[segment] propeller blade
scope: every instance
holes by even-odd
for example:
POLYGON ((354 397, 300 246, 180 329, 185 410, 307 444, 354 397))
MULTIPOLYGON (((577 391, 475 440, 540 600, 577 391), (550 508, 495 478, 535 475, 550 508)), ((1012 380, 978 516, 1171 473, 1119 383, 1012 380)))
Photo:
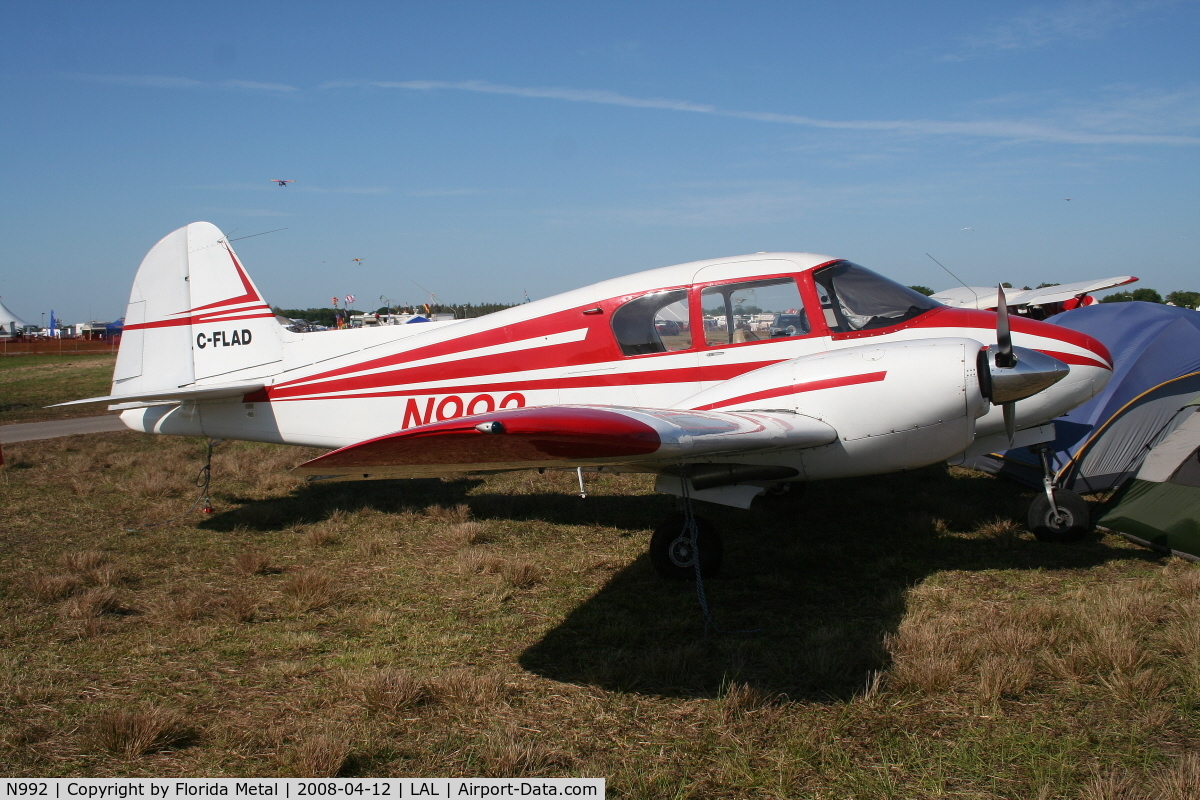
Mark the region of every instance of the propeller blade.
POLYGON ((1013 354, 1006 299, 1002 283, 998 288, 997 323, 997 340, 998 350, 995 360, 997 366, 1003 368, 1012 368, 1017 361, 1013 354))
POLYGON ((1011 447, 1015 439, 1016 426, 1016 401, 1003 403, 1002 408, 1005 430, 1010 447, 1011 447))

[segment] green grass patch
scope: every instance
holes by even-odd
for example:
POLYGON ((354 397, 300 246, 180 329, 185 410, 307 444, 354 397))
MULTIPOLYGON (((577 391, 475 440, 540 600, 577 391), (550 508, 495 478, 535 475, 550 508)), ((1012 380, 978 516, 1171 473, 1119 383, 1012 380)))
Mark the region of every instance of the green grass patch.
POLYGON ((0 357, 0 424, 72 418, 106 413, 104 404, 93 404, 60 408, 46 408, 46 406, 83 398, 109 395, 116 356, 111 354, 82 354, 65 356, 39 355, 0 357))

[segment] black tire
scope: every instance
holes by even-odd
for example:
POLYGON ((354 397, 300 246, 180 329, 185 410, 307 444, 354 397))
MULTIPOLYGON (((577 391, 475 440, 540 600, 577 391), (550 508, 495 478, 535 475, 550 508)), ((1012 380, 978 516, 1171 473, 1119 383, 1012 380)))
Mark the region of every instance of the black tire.
MULTIPOLYGON (((685 518, 683 514, 676 514, 663 521, 655 530, 650 541, 649 554, 652 565, 659 574, 665 578, 690 580, 695 578, 695 568, 691 538, 685 530, 685 518)), ((699 556, 701 576, 706 578, 714 576, 718 573, 723 557, 723 543, 713 524, 701 517, 694 517, 697 530, 695 546, 699 556)))
POLYGON ((1090 513, 1086 502, 1076 493, 1064 490, 1055 491, 1055 501, 1061 518, 1056 521, 1049 500, 1044 493, 1038 495, 1031 503, 1028 514, 1028 528, 1040 541, 1062 543, 1073 543, 1081 541, 1088 535, 1090 528, 1090 513))
POLYGON ((789 482, 774 484, 767 487, 758 499, 766 505, 787 504, 798 502, 803 499, 807 490, 808 482, 789 482))

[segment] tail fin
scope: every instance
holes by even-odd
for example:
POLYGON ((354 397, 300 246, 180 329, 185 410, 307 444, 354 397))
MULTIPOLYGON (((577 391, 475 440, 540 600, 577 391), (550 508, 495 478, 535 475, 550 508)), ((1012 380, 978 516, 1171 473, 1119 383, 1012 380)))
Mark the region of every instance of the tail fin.
POLYGON ((194 222, 167 235, 152 248, 141 263, 132 288, 112 386, 112 395, 142 395, 184 387, 209 378, 227 377, 229 381, 246 380, 276 371, 283 354, 283 331, 219 228, 207 222, 194 222))

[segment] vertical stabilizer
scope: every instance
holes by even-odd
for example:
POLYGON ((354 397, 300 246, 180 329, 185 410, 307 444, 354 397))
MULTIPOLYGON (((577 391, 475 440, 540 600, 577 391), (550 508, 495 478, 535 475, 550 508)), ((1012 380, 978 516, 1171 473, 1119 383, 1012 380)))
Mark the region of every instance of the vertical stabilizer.
POLYGON ((132 288, 112 388, 112 395, 134 395, 186 386, 210 378, 244 379, 269 374, 282 358, 283 341, 281 328, 220 230, 208 222, 196 222, 168 234, 151 249, 139 268, 132 288))

